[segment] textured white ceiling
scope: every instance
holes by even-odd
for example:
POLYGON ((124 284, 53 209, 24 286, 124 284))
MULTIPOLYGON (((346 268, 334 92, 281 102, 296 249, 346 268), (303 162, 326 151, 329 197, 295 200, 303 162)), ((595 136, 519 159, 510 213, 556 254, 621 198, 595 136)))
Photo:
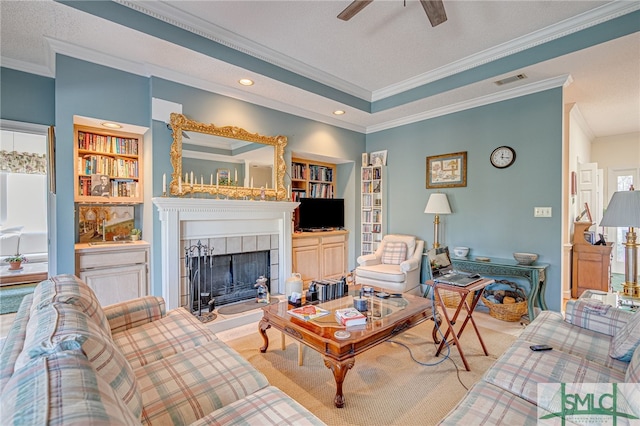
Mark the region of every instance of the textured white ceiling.
MULTIPOLYGON (((612 3, 599 1, 472 1, 444 0, 448 21, 435 28, 431 27, 421 6, 417 1, 376 0, 348 22, 335 18, 351 1, 263 1, 167 1, 121 2, 128 6, 181 25, 283 68, 367 100, 380 99, 500 57, 554 37, 585 21, 612 3)), ((0 1, 0 44, 2 65, 45 75, 53 75, 53 51, 144 75, 155 75, 258 104, 362 132, 370 132, 448 112, 497 96, 508 97, 533 85, 572 81, 566 88, 565 101, 577 104, 594 136, 606 136, 640 131, 640 36, 636 33, 601 45, 376 113, 364 112, 282 82, 226 63, 49 0, 43 1, 0 1), (493 84, 494 80, 521 72, 529 76, 526 80, 500 87, 493 84), (245 88, 236 84, 239 77, 249 77, 257 81, 253 87, 245 88), (339 107, 348 113, 337 118, 330 113, 339 107)))

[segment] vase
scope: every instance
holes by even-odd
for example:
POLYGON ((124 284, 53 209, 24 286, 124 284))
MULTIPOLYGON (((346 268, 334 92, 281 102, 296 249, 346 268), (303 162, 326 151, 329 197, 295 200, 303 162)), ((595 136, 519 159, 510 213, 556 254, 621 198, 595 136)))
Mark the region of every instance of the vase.
POLYGON ((21 265, 22 261, 17 261, 13 262, 10 262, 10 265, 9 270, 17 270, 21 269, 21 265))
POLYGON ((139 240, 139 236, 137 235, 131 235, 130 237, 131 241, 137 241, 139 240))

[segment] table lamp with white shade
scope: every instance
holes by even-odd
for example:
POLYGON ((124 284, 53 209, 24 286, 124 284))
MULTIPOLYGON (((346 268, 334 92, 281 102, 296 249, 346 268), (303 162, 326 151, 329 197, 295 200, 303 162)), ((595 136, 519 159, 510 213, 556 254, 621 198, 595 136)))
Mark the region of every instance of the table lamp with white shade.
POLYGON ((637 262, 638 250, 637 237, 634 228, 640 227, 640 191, 634 191, 633 189, 629 191, 619 191, 614 193, 600 223, 600 226, 615 227, 628 227, 628 231, 626 235, 625 250, 625 282, 623 286, 623 295, 636 298, 640 298, 640 287, 638 284, 638 275, 637 262))
POLYGON ((434 239, 433 248, 437 248, 440 247, 438 236, 438 230, 440 221, 439 218, 439 214, 452 214, 451 210, 446 194, 442 193, 432 193, 429 198, 425 209, 423 213, 435 214, 434 223, 434 239))

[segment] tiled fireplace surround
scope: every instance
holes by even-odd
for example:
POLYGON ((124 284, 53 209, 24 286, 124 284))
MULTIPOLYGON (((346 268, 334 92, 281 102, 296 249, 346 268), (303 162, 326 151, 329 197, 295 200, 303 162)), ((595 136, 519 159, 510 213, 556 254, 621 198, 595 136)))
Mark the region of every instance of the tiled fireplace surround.
POLYGON ((181 306, 181 286, 184 286, 184 249, 186 244, 195 244, 199 240, 204 244, 214 248, 217 254, 245 251, 255 251, 258 246, 271 250, 271 292, 284 294, 284 280, 291 275, 291 256, 292 212, 299 203, 285 202, 203 199, 191 198, 158 197, 152 199, 159 211, 161 226, 162 295, 166 302, 168 310, 181 306))

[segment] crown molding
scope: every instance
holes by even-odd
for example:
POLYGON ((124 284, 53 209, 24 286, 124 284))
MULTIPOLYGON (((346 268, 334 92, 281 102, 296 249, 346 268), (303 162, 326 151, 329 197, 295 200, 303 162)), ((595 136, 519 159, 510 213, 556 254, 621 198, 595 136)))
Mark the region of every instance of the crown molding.
POLYGON ((103 53, 92 49, 88 49, 74 44, 45 36, 45 39, 55 54, 61 54, 97 64, 142 76, 149 77, 149 74, 145 64, 125 59, 115 56, 103 53))
POLYGON ((589 141, 593 141, 596 137, 591 128, 586 121, 577 103, 572 105, 570 112, 570 116, 572 120, 575 120, 575 122, 582 130, 589 141))
POLYGON ((2 67, 8 68, 23 72, 42 76, 51 78, 55 78, 55 70, 45 65, 39 65, 2 56, 0 56, 0 63, 2 67))
POLYGON ((280 53, 263 45, 242 37, 237 34, 173 7, 169 3, 157 2, 133 2, 126 0, 114 0, 115 2, 149 16, 213 41, 240 52, 321 83, 348 94, 371 102, 371 91, 362 88, 291 57, 280 53))
POLYGON ((480 97, 434 109, 417 114, 386 122, 367 127, 367 134, 389 129, 417 122, 442 116, 507 100, 539 92, 558 87, 564 87, 572 81, 571 75, 562 75, 515 88, 502 91, 498 93, 480 97))
POLYGON ((398 94, 441 79, 494 61, 574 33, 633 12, 640 9, 640 2, 614 1, 602 6, 545 28, 459 60, 429 72, 425 73, 373 92, 371 98, 373 102, 398 94))

